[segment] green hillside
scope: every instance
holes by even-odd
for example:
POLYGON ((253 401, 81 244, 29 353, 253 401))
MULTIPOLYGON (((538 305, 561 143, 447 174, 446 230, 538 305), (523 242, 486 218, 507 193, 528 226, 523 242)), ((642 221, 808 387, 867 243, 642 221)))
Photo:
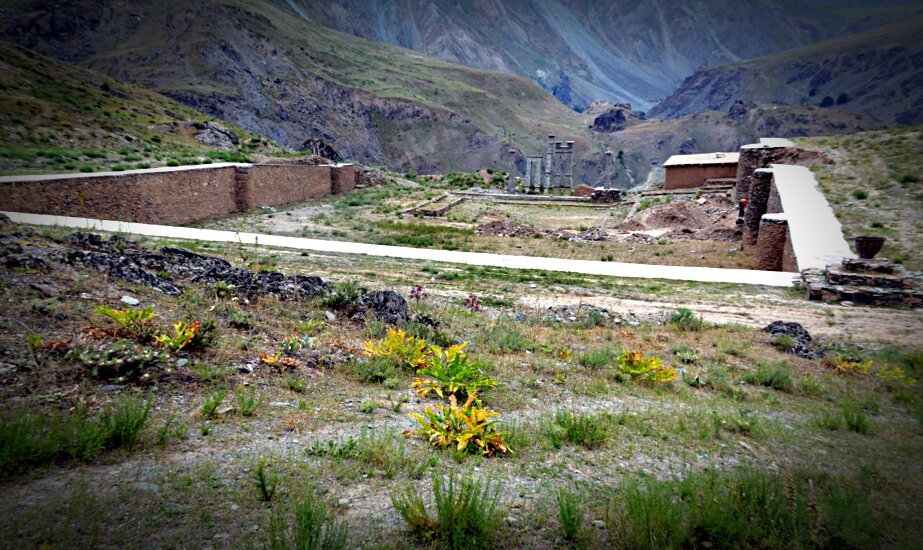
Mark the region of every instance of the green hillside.
POLYGON ((15 45, 0 42, 0 173, 68 172, 129 169, 155 166, 244 159, 245 153, 276 150, 275 145, 235 128, 241 139, 241 151, 219 151, 201 144, 193 138, 195 131, 191 124, 213 119, 152 91, 121 83, 98 73, 67 65, 15 45))

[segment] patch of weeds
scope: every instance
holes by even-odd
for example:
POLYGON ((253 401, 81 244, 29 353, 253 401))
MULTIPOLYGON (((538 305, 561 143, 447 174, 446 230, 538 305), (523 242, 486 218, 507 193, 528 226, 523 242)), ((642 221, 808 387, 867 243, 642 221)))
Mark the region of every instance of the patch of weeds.
POLYGON ((445 350, 436 346, 430 346, 431 355, 427 358, 427 366, 418 370, 418 374, 430 378, 416 378, 412 384, 413 392, 425 398, 432 392, 442 398, 453 396, 457 398, 464 399, 482 389, 496 387, 497 381, 484 375, 481 362, 470 360, 468 355, 463 350, 467 343, 459 345, 453 346, 445 350))
POLYGON ((869 417, 865 414, 861 408, 852 403, 848 403, 843 406, 842 412, 843 414, 843 419, 848 429, 854 432, 862 434, 868 434, 871 427, 869 417))
POLYGON ((413 371, 424 364, 428 352, 426 342, 408 335, 401 329, 389 328, 386 337, 376 341, 367 341, 364 346, 364 353, 373 358, 378 358, 390 363, 397 369, 413 371))
POLYGON ((254 416, 262 403, 262 396, 255 391, 247 391, 241 388, 237 388, 235 391, 235 396, 237 404, 237 409, 240 414, 245 417, 254 416))
POLYGON ((563 409, 556 411, 554 423, 563 430, 561 434, 565 442, 575 446, 580 446, 591 450, 603 446, 608 436, 608 419, 600 415, 594 415, 580 414, 563 409))
POLYGON ((618 350, 608 346, 590 347, 577 356, 577 363, 588 369, 597 370, 610 365, 618 354, 618 350))
POLYGON ((390 380, 397 381, 402 374, 394 365, 391 361, 383 358, 372 358, 365 361, 361 361, 350 358, 345 365, 345 369, 359 381, 369 383, 383 383, 390 380))
POLYGON ((34 467, 72 460, 87 461, 95 458, 104 452, 120 448, 132 448, 140 442, 153 405, 153 396, 143 398, 125 395, 116 399, 95 415, 89 414, 85 407, 79 407, 73 414, 53 413, 37 413, 29 411, 9 412, 0 415, 0 477, 26 471, 34 467))
POLYGON ((251 329, 254 325, 254 318, 253 314, 247 311, 234 308, 228 308, 228 321, 231 327, 242 329, 251 329))
POLYGON ((798 393, 808 397, 818 397, 826 392, 826 387, 815 376, 802 376, 796 384, 798 393))
POLYGON ((220 406, 227 394, 227 390, 220 389, 210 393, 203 398, 203 403, 200 411, 203 418, 208 419, 212 419, 216 417, 218 413, 218 407, 220 406))
POLYGON ((279 476, 277 472, 271 470, 271 468, 264 459, 260 459, 253 469, 253 480, 261 501, 266 502, 271 501, 277 490, 279 481, 279 476))
POLYGON ((307 390, 307 385, 306 381, 300 378, 295 375, 287 375, 284 380, 283 383, 286 388, 297 393, 303 393, 307 390))
POLYGON ((687 308, 679 308, 670 315, 669 322, 674 327, 684 331, 696 331, 704 328, 704 323, 702 319, 694 314, 694 312, 687 308))
POLYGON ((616 374, 632 380, 642 380, 652 382, 669 382, 676 379, 678 375, 677 371, 672 368, 663 366, 660 359, 654 356, 646 356, 640 351, 629 351, 625 350, 616 360, 616 374))
POLYGON ((785 352, 789 352, 794 349, 798 342, 791 336, 786 334, 778 334, 772 338, 772 345, 780 351, 785 352))
POLYGON ((336 310, 343 310, 358 308, 359 299, 364 291, 355 281, 344 281, 336 284, 332 293, 322 298, 322 304, 336 310))
POLYGON ((167 351, 149 348, 131 340, 123 339, 110 343, 106 343, 97 348, 75 348, 68 351, 65 357, 79 362, 89 369, 94 377, 119 383, 148 377, 155 369, 159 369, 168 358, 167 351))
POLYGON ((837 431, 843 426, 843 416, 841 412, 834 413, 828 410, 824 410, 814 418, 814 424, 821 428, 832 431, 837 431))
POLYGON ((750 384, 759 385, 782 391, 788 390, 792 384, 792 379, 790 369, 785 359, 771 363, 759 363, 755 373, 748 373, 743 376, 742 380, 750 384))
POLYGON ((479 453, 489 458, 497 453, 505 454, 511 451, 503 441, 504 434, 497 429, 499 414, 474 403, 478 394, 472 393, 462 405, 458 405, 455 395, 449 396, 449 406, 435 405, 435 409, 427 406, 422 413, 412 413, 407 416, 417 421, 420 427, 406 433, 423 437, 436 447, 451 447, 459 452, 479 453))
POLYGON ((344 550, 350 547, 349 532, 347 524, 337 518, 332 508, 318 494, 315 489, 310 489, 300 501, 290 508, 279 508, 271 517, 268 532, 267 548, 271 550, 288 550, 292 548, 310 550, 344 550))
POLYGON ((697 353, 684 344, 673 348, 672 350, 677 360, 684 364, 691 365, 699 361, 700 357, 697 353))
POLYGON ((360 404, 359 408, 359 412, 366 414, 372 414, 376 410, 377 406, 375 402, 370 400, 366 400, 360 404))
POLYGON ((560 489, 555 492, 555 499, 558 509, 557 516, 563 538, 570 542, 576 542, 581 539, 583 532, 584 513, 580 505, 580 500, 578 495, 575 491, 567 489, 560 489))
POLYGON ((478 343, 485 346, 490 353, 509 352, 514 353, 518 352, 531 351, 535 350, 535 344, 524 335, 514 326, 513 322, 506 318, 502 318, 495 323, 489 326, 487 330, 478 338, 478 343))
POLYGON ((445 477, 440 473, 434 473, 432 483, 432 512, 428 510, 423 497, 412 486, 391 496, 392 505, 418 539, 427 544, 433 543, 455 550, 493 548, 500 537, 501 518, 499 489, 488 479, 457 476, 454 472, 445 477))

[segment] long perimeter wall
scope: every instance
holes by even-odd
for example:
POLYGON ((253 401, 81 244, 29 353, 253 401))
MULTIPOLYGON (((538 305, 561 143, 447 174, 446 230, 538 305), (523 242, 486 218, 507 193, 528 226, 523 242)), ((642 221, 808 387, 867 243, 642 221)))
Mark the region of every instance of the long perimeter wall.
POLYGON ((222 163, 202 166, 163 168, 89 174, 70 174, 0 177, 0 210, 53 215, 96 218, 167 225, 182 224, 263 206, 273 206, 347 192, 355 188, 357 175, 355 166, 350 164, 332 165, 246 164, 222 163))

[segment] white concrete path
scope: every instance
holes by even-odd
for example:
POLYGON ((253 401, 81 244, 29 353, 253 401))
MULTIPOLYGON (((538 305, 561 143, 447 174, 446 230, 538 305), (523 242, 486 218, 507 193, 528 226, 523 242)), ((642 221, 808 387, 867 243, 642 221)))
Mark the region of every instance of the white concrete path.
POLYGON ((323 240, 250 233, 135 223, 116 221, 10 212, 2 212, 17 223, 74 228, 79 229, 202 241, 238 243, 303 250, 397 258, 516 269, 528 269, 620 277, 748 284, 783 287, 792 286, 797 274, 781 272, 697 267, 669 266, 507 255, 439 250, 323 240))

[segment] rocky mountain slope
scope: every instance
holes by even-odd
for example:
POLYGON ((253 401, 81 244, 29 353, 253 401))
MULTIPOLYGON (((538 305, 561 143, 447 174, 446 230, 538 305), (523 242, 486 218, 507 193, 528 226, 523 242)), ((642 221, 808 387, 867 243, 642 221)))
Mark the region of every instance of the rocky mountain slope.
POLYGON ((700 67, 752 58, 875 27, 923 11, 923 3, 916 1, 814 1, 766 0, 743 2, 724 0, 613 2, 606 0, 501 0, 420 2, 413 0, 278 0, 278 4, 308 20, 361 37, 403 46, 455 63, 518 74, 537 83, 567 105, 581 110, 595 99, 629 103, 644 111, 651 107, 700 67))
MULTIPOLYGON (((152 4, 138 0, 118 2, 83 0, 64 4, 42 1, 9 2, 0 17, 5 23, 3 33, 23 45, 137 85, 148 87, 202 112, 224 119, 294 149, 320 150, 334 157, 423 171, 476 168, 497 163, 509 140, 520 147, 540 146, 543 134, 579 135, 577 116, 536 86, 519 77, 453 65, 400 48, 365 41, 319 27, 266 0, 244 2, 208 0, 192 4, 173 0, 152 4)), ((583 136, 571 137, 586 149, 583 136)))
POLYGON ((271 144, 238 128, 228 129, 204 115, 152 91, 123 83, 98 73, 66 64, 6 42, 0 42, 0 173, 78 171, 143 167, 199 157, 235 160, 237 146, 246 144, 249 152, 272 151, 279 150, 271 144), (199 140, 209 141, 209 146, 199 140))
POLYGON ((701 69, 686 79, 678 89, 649 113, 654 116, 673 118, 706 110, 726 110, 738 100, 841 108, 872 115, 890 124, 914 124, 923 122, 923 44, 919 37, 923 17, 917 17, 898 24, 851 36, 747 61, 701 69))

